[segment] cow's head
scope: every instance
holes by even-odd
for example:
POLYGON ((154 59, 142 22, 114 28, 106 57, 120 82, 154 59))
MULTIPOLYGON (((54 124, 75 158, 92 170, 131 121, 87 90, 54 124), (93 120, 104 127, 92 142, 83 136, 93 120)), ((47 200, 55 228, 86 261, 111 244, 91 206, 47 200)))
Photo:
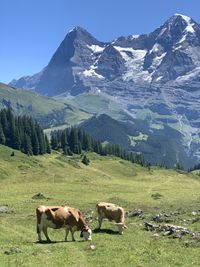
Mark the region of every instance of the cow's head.
POLYGON ((92 240, 91 236, 92 234, 92 230, 89 228, 84 228, 81 232, 80 237, 82 237, 87 241, 91 241, 92 240))
POLYGON ((119 233, 122 234, 123 234, 123 229, 126 229, 128 227, 123 223, 115 223, 115 224, 118 228, 119 233))

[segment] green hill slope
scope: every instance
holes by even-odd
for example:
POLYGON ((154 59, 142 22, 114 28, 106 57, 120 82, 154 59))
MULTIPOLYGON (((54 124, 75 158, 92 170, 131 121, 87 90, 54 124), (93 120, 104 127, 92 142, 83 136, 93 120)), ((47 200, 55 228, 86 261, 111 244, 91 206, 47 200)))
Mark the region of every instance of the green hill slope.
POLYGON ((100 114, 102 115, 92 117, 80 124, 81 128, 93 136, 94 138, 99 140, 121 145, 124 148, 129 151, 140 152, 144 155, 145 159, 153 164, 161 164, 170 167, 175 167, 177 161, 186 168, 190 167, 194 165, 193 157, 187 155, 185 150, 181 141, 183 137, 181 133, 171 127, 165 126, 159 129, 155 129, 150 127, 148 121, 138 120, 132 120, 132 123, 126 122, 118 121, 105 114, 100 114))
MULTIPOLYGON (((35 157, 29 157, 17 151, 11 156, 13 150, 0 145, 0 206, 7 205, 8 209, 7 213, 0 213, 0 230, 1 234, 0 243, 0 266, 24 266, 29 267, 41 265, 50 266, 82 266, 86 267, 103 266, 169 266, 192 266, 197 266, 200 260, 198 243, 193 242, 186 247, 185 242, 189 242, 189 238, 185 237, 181 240, 173 239, 160 234, 155 238, 152 233, 143 230, 144 221, 149 221, 157 214, 163 212, 174 215, 172 223, 180 225, 187 223, 188 229, 199 230, 200 225, 197 215, 194 221, 191 212, 199 209, 199 201, 200 181, 198 176, 159 168, 147 169, 115 157, 103 157, 88 153, 90 160, 90 166, 83 165, 78 157, 71 158, 63 156, 59 153, 35 157), (128 227, 123 236, 107 232, 93 233, 93 242, 61 242, 64 238, 64 230, 58 231, 50 229, 49 234, 51 238, 58 242, 50 244, 36 244, 37 237, 35 223, 35 209, 39 204, 50 205, 56 204, 73 206, 81 209, 86 216, 91 215, 97 201, 109 201, 121 205, 128 211, 140 208, 144 211, 145 220, 137 217, 127 218, 126 223, 128 227), (41 192, 45 198, 41 199, 33 199, 32 197, 41 192), (90 247, 91 243, 97 247, 93 252, 90 247), (159 195, 159 199, 153 198, 155 194, 159 195)), ((113 223, 107 221, 103 223, 103 228, 116 230, 113 223)), ((93 230, 97 225, 95 212, 90 223, 93 230)), ((76 233, 76 241, 81 241, 78 233, 76 233)))
POLYGON ((88 114, 69 104, 66 104, 47 97, 42 96, 30 90, 17 90, 13 88, 2 83, 0 83, 0 108, 6 108, 11 107, 16 115, 29 115, 38 120, 38 121, 44 128, 48 128, 53 126, 62 125, 69 125, 78 123, 85 119, 89 118, 88 114))

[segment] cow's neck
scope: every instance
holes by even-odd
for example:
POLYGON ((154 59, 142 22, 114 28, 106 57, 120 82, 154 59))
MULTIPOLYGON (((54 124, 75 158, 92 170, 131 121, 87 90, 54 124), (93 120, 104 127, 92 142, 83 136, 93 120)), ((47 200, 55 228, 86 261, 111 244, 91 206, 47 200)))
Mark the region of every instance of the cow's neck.
POLYGON ((81 231, 87 228, 87 226, 83 219, 80 218, 78 224, 79 231, 80 229, 81 231))

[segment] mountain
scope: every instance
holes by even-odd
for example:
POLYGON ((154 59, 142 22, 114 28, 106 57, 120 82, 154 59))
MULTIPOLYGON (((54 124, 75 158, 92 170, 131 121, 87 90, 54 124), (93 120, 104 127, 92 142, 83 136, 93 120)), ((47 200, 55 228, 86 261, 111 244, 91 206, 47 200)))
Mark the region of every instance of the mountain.
POLYGON ((75 28, 69 32, 51 59, 48 65, 39 73, 29 77, 25 77, 11 82, 12 86, 31 89, 44 95, 53 96, 79 96, 84 93, 85 94, 96 93, 115 102, 126 113, 134 119, 143 120, 148 125, 150 130, 159 129, 169 127, 177 131, 181 134, 181 142, 183 147, 189 158, 195 158, 194 162, 200 160, 199 146, 200 142, 200 62, 200 25, 191 18, 181 14, 175 14, 170 18, 160 27, 149 34, 125 36, 117 38, 111 42, 107 43, 99 41, 84 29, 80 27, 75 28))
POLYGON ((80 27, 75 28, 69 32, 54 54, 49 63, 41 72, 30 77, 23 77, 17 81, 13 80, 10 85, 22 88, 28 88, 33 89, 42 94, 51 96, 67 92, 72 95, 76 95, 81 93, 98 87, 109 93, 110 86, 114 87, 112 92, 120 89, 121 82, 126 82, 126 87, 131 88, 137 85, 142 85, 150 86, 160 84, 177 80, 177 83, 184 79, 194 71, 199 73, 200 35, 200 25, 190 18, 180 14, 175 14, 160 27, 153 32, 147 35, 120 37, 109 43, 100 42, 84 29, 80 27))
POLYGON ((177 162, 186 168, 192 166, 194 158, 192 157, 188 158, 187 154, 184 150, 181 140, 182 136, 180 132, 167 126, 159 129, 151 129, 147 122, 143 120, 135 120, 131 122, 121 122, 116 120, 105 114, 101 114, 101 115, 93 117, 87 120, 80 124, 80 128, 89 133, 96 139, 100 140, 103 142, 107 142, 115 144, 119 144, 123 147, 128 151, 133 151, 137 153, 142 153, 147 161, 153 164, 158 164, 174 168, 177 162))

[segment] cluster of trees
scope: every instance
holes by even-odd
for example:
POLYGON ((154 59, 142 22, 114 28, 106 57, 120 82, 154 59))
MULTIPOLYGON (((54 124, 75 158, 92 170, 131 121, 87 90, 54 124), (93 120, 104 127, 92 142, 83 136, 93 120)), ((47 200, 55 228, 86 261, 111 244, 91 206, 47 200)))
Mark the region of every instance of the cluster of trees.
MULTIPOLYGON (((104 156, 109 155, 113 155, 132 162, 137 163, 143 166, 150 166, 145 161, 142 155, 129 152, 123 149, 120 145, 107 143, 102 144, 100 141, 96 140, 80 128, 71 127, 64 130, 60 130, 52 132, 51 137, 51 144, 39 124, 30 117, 26 116, 14 116, 10 109, 2 109, 0 112, 0 144, 6 145, 10 147, 21 151, 26 154, 31 155, 36 155, 48 153, 51 153, 51 148, 55 150, 62 150, 65 155, 81 154, 83 150, 84 151, 88 151, 95 152, 100 155, 104 156)), ((85 155, 82 162, 87 165, 89 164, 89 160, 85 155)))
POLYGON ((2 109, 0 112, 0 144, 6 145, 10 147, 21 151, 26 154, 31 155, 36 155, 48 153, 51 153, 51 148, 48 139, 46 135, 44 135, 43 129, 39 125, 39 124, 30 117, 26 116, 14 116, 11 111, 11 109, 2 109))
POLYGON ((200 170, 200 163, 195 165, 193 166, 195 167, 190 168, 188 171, 200 170))
POLYGON ((95 152, 103 156, 109 155, 113 155, 132 162, 137 163, 143 166, 149 166, 149 163, 146 163, 142 155, 129 152, 123 149, 120 145, 107 143, 108 144, 103 144, 99 141, 94 139, 88 134, 79 128, 72 127, 64 130, 60 130, 52 132, 51 137, 51 145, 52 149, 57 150, 62 150, 65 155, 80 154, 82 153, 82 150, 95 152))

